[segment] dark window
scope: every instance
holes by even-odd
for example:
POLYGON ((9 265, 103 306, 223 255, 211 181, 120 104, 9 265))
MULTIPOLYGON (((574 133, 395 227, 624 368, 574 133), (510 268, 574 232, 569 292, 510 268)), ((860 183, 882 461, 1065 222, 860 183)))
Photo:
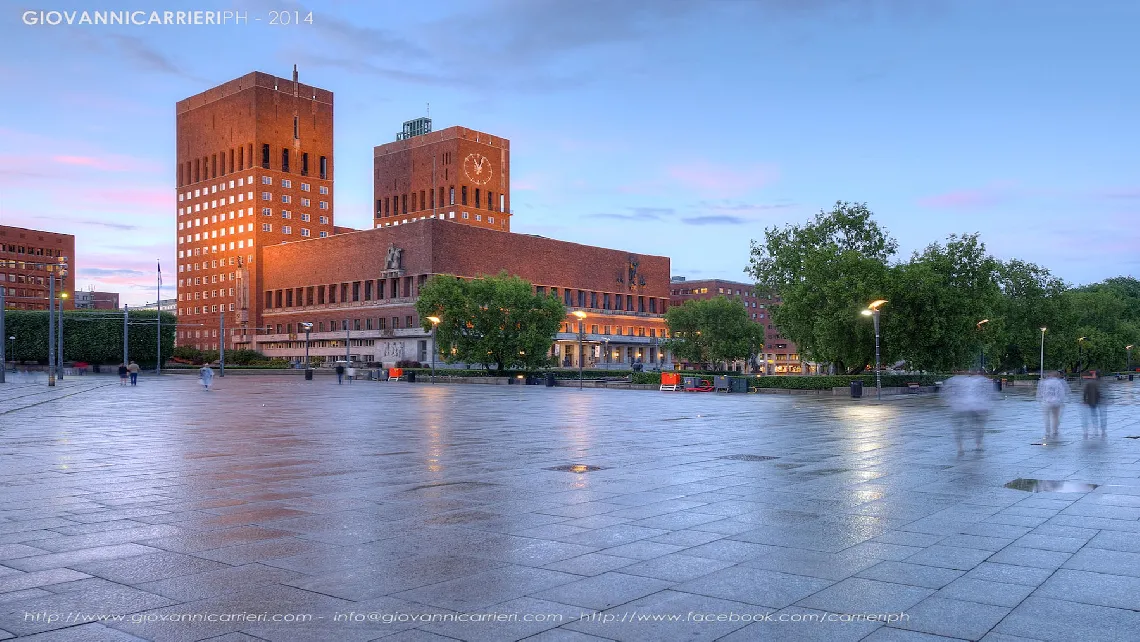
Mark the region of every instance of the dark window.
POLYGON ((299 124, 298 120, 299 120, 297 116, 295 116, 293 126, 293 133, 294 139, 299 139, 299 124))
POLYGON ((400 327, 399 324, 399 317, 393 315, 392 320, 392 329, 397 329, 400 327))
POLYGON ((487 193, 487 209, 494 210, 494 205, 493 194, 490 190, 487 193))
POLYGON ((564 305, 568 306, 572 305, 572 299, 571 290, 567 287, 564 291, 564 305))
POLYGON ((414 321, 413 323, 414 317, 412 316, 406 316, 405 319, 405 326, 406 328, 410 328, 414 327, 414 321))
POLYGON ((282 334, 282 324, 276 324, 276 334, 282 334))
POLYGON ((401 201, 402 206, 401 209, 403 214, 408 214, 408 199, 407 194, 403 194, 401 201))
POLYGON ((340 298, 341 302, 348 302, 348 283, 341 283, 341 289, 340 298))
POLYGON ((325 302, 325 286, 317 286, 317 304, 322 306, 325 302))
POLYGON ((368 301, 372 300, 373 288, 373 281, 369 280, 369 281, 364 282, 364 300, 368 301))
POLYGON ((279 308, 282 307, 283 299, 283 293, 280 289, 275 292, 275 307, 279 308))
POLYGON ((361 326, 360 319, 354 319, 353 322, 353 330, 357 331, 361 330, 361 326))
POLYGON ((328 176, 327 167, 327 159, 325 156, 321 156, 319 160, 319 178, 323 180, 327 180, 328 176))
POLYGON ((375 217, 379 219, 382 215, 382 201, 378 199, 376 202, 376 210, 375 217))
POLYGON ((597 292, 590 292, 590 308, 596 309, 598 300, 597 292))
POLYGON ((546 295, 545 294, 545 286, 537 286, 536 289, 536 294, 540 296, 546 295))
POLYGON ((656 313, 657 311, 657 299, 655 298, 650 298, 649 302, 650 306, 650 312, 652 313, 656 313))
POLYGON ((244 171, 245 167, 244 150, 244 146, 238 148, 238 168, 244 171))
POLYGON ((639 295, 638 300, 638 312, 645 313, 645 297, 639 295))
POLYGON ((352 282, 352 301, 356 302, 360 300, 360 282, 352 282))
POLYGON ((610 309, 610 293, 603 293, 603 309, 607 309, 606 310, 610 309))
POLYGON ((328 287, 328 303, 332 304, 336 303, 336 291, 337 293, 336 285, 331 285, 331 283, 328 287))
POLYGON ((481 194, 479 188, 475 188, 474 193, 474 205, 476 208, 481 207, 481 194))
POLYGON ((634 311, 633 302, 633 295, 626 295, 626 311, 634 311))
POLYGON ((388 321, 384 318, 378 318, 377 321, 377 329, 381 330, 385 330, 386 328, 386 321, 388 321))
POLYGON ((416 198, 417 196, 415 192, 411 192, 411 211, 414 211, 413 212, 417 210, 417 202, 416 198))
POLYGON ((305 305, 310 305, 310 306, 314 304, 314 287, 310 286, 306 288, 305 305))
POLYGON ((424 190, 420 190, 420 197, 419 201, 421 209, 426 209, 427 207, 425 192, 424 190))
POLYGON ((293 291, 294 290, 290 289, 285 291, 285 307, 293 307, 293 291))
POLYGON ((461 205, 468 205, 468 190, 467 186, 461 186, 461 205))
POLYGON ((281 171, 286 172, 290 172, 289 165, 289 149, 282 149, 282 162, 281 171))
POLYGON ((273 295, 272 291, 265 291, 265 303, 266 307, 273 308, 273 295))
POLYGON ((384 287, 385 280, 381 279, 376 281, 376 299, 385 299, 385 285, 384 287))
POLYGON ((308 176, 308 153, 301 153, 301 176, 308 176))
POLYGON ((581 308, 585 307, 586 301, 586 294, 584 291, 578 290, 577 295, 577 307, 581 308))
POLYGON ((270 168, 270 146, 267 144, 262 144, 262 166, 265 170, 270 168))

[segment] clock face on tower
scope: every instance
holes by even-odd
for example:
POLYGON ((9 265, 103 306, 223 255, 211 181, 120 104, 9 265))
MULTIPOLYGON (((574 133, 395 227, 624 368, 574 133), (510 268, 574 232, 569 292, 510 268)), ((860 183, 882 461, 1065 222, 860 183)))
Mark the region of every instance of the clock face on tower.
POLYGON ((479 154, 470 154, 464 159, 463 168, 466 175, 472 182, 478 185, 483 185, 490 181, 492 174, 491 164, 486 156, 479 154))

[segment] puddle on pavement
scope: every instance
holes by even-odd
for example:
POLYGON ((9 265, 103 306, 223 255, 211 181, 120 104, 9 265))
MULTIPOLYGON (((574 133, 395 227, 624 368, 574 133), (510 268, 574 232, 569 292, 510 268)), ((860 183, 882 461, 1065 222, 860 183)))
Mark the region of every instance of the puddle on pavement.
POLYGON ((583 464, 574 464, 572 465, 564 465, 547 468, 547 470, 551 470, 564 472, 583 473, 593 471, 603 470, 603 467, 583 464))
POLYGON ((453 487, 457 486, 463 488, 471 488, 471 489, 494 486, 495 484, 480 482, 470 482, 462 481, 460 482, 444 482, 421 485, 411 488, 406 492, 410 492, 419 490, 449 486, 453 487))
POLYGON ((1082 493, 1094 490, 1099 485, 1089 483, 1064 480, 1046 480, 1019 478, 1005 484, 1005 488, 1030 492, 1056 492, 1071 493, 1078 492, 1082 493))
POLYGON ((748 454, 735 454, 733 455, 720 456, 716 459, 734 460, 737 461, 767 461, 776 459, 779 457, 748 454))

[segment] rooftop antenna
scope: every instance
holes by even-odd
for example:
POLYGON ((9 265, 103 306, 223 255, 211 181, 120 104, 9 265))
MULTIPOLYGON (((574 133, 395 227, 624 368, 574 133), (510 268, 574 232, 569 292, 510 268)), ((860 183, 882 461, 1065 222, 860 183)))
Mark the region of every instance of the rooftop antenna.
POLYGON ((425 104, 427 105, 427 106, 426 113, 427 111, 426 115, 429 119, 430 117, 430 102, 429 102, 425 104))

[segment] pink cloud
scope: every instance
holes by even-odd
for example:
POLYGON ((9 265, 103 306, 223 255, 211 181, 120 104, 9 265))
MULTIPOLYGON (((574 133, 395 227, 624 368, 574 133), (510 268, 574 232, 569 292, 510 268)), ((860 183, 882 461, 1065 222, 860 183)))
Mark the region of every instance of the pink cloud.
POLYGON ((695 162, 668 167, 665 173, 677 184, 699 191, 723 196, 733 194, 743 194, 769 186, 778 179, 779 173, 776 167, 768 164, 757 164, 742 167, 711 163, 706 161, 695 162))
POLYGON ((978 189, 967 189, 957 190, 920 198, 918 200, 918 204, 924 207, 935 208, 968 209, 989 207, 1007 201, 1011 195, 1012 183, 1003 181, 994 183, 978 189))
POLYGON ((144 162, 134 158, 112 155, 100 157, 92 156, 58 155, 51 157, 52 162, 60 164, 86 167, 103 171, 111 171, 115 172, 154 169, 153 164, 144 162))

